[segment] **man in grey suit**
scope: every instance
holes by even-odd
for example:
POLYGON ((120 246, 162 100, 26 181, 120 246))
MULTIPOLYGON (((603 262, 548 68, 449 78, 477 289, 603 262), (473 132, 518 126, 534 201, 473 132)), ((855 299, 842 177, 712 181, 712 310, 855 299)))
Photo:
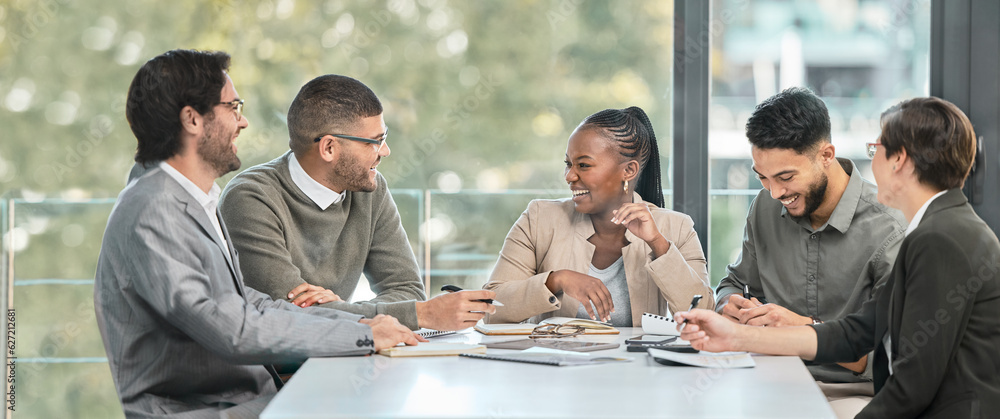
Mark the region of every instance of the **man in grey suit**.
POLYGON ((415 345, 419 338, 389 315, 365 319, 358 315, 325 308, 302 308, 270 297, 243 285, 238 256, 216 208, 220 189, 214 179, 240 167, 234 140, 249 123, 242 115, 242 103, 227 73, 230 59, 227 53, 173 50, 152 59, 142 66, 129 87, 126 116, 138 141, 136 165, 109 218, 96 273, 94 306, 114 381, 127 417, 256 417, 281 385, 270 363, 299 362, 313 356, 362 355, 403 342, 415 345))

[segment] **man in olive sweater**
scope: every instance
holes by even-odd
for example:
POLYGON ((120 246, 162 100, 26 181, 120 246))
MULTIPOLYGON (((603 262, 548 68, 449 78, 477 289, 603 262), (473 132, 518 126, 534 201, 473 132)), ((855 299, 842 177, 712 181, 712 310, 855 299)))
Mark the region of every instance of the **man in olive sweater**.
POLYGON ((275 159, 242 172, 229 183, 221 198, 220 208, 244 268, 246 284, 276 298, 286 298, 302 308, 316 304, 372 317, 378 314, 389 314, 413 330, 422 327, 441 330, 457 330, 472 326, 487 313, 496 311, 492 305, 477 300, 494 298, 493 291, 465 291, 438 296, 427 301, 414 256, 385 180, 375 169, 382 158, 390 154, 380 100, 370 89, 358 80, 338 75, 325 75, 312 80, 303 87, 290 106, 288 117, 290 151, 275 159), (369 301, 347 303, 363 272, 368 278, 377 297, 369 301))

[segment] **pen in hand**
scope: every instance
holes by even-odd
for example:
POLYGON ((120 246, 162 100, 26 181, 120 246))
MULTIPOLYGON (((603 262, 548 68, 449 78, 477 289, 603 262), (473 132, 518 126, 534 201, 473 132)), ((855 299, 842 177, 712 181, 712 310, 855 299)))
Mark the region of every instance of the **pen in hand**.
MULTIPOLYGON (((463 289, 454 285, 445 285, 441 287, 441 291, 451 292, 455 292, 462 291, 463 289)), ((497 300, 492 299, 480 299, 474 300, 497 306, 505 306, 497 300)))
MULTIPOLYGON (((695 308, 702 298, 702 295, 694 295, 692 299, 690 307, 688 311, 689 312, 695 308)), ((684 331, 683 330, 686 325, 689 319, 685 318, 680 327, 680 331, 684 331)))
POLYGON ((744 284, 742 294, 743 298, 752 302, 757 306, 767 304, 766 300, 763 297, 759 298, 754 297, 751 293, 748 284, 744 284), (756 301, 753 300, 756 298, 756 301))

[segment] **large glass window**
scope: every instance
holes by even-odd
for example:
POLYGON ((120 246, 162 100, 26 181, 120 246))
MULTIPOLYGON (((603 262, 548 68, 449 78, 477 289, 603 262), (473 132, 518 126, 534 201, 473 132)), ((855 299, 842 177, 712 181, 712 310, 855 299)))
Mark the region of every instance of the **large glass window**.
POLYGON ((659 137, 664 181, 669 206, 673 1, 620 2, 561 0, 530 2, 497 1, 389 0, 307 2, 292 0, 163 2, 150 0, 70 1, 0 1, 0 125, 5 129, 0 148, 0 182, 3 194, 3 276, 11 283, 7 300, 17 312, 18 417, 60 417, 71 411, 83 418, 121 416, 93 317, 92 282, 105 221, 132 163, 135 141, 124 118, 124 100, 130 80, 144 60, 173 48, 221 49, 233 55, 232 78, 246 105, 244 113, 251 123, 237 141, 244 168, 273 159, 288 149, 285 113, 297 90, 309 79, 328 72, 354 76, 369 85, 382 98, 392 154, 380 166, 392 189, 431 296, 445 282, 476 289, 485 281, 507 231, 531 198, 568 196, 562 173, 566 139, 581 119, 598 110, 636 105, 646 110, 659 137))
POLYGON ((751 201, 761 188, 761 184, 751 169, 750 148, 744 133, 745 124, 756 104, 787 87, 808 86, 825 101, 831 115, 832 137, 838 156, 853 159, 866 179, 873 181, 863 143, 874 141, 879 133, 879 117, 882 111, 903 99, 927 95, 929 76, 930 0, 838 0, 834 1, 718 0, 712 4, 719 30, 713 31, 712 80, 709 115, 710 191, 711 219, 709 245, 710 276, 714 286, 724 277, 727 264, 735 261, 740 252, 746 215, 751 201))

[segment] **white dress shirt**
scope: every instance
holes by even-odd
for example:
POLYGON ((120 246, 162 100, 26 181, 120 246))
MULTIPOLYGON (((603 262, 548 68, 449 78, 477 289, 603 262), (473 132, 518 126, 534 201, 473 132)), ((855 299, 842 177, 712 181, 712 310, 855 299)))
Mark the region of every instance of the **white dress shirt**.
MULTIPOLYGON (((228 249, 228 245, 222 231, 220 222, 217 215, 217 208, 221 189, 217 184, 213 182, 212 186, 207 194, 184 175, 165 161, 161 161, 158 166, 180 184, 182 188, 190 194, 203 208, 214 228, 224 248, 228 249)), ((226 257, 230 257, 229 252, 225 251, 226 257)))
POLYGON ((295 185, 313 201, 322 210, 326 210, 330 205, 342 202, 346 195, 346 191, 338 193, 326 187, 311 177, 302 167, 293 153, 289 153, 289 170, 291 178, 295 185))

